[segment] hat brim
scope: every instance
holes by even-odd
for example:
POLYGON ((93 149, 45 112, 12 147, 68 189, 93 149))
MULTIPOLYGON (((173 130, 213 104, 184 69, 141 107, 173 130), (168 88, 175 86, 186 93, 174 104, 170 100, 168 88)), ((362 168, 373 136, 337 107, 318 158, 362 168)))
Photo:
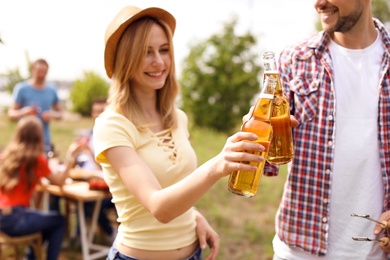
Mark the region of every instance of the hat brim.
POLYGON ((107 28, 105 36, 105 48, 104 59, 106 72, 108 77, 111 78, 113 73, 117 46, 120 39, 123 33, 128 26, 133 22, 143 17, 152 17, 165 22, 171 29, 173 35, 176 25, 176 19, 170 13, 163 9, 155 7, 145 8, 147 9, 141 9, 137 7, 131 6, 126 6, 118 13, 112 21, 107 28))

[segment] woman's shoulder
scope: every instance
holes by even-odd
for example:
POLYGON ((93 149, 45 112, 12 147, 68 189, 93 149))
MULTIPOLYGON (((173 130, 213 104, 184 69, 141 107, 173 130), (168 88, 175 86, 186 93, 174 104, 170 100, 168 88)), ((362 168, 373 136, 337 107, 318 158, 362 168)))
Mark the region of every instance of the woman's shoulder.
POLYGON ((186 113, 182 110, 178 108, 176 108, 176 113, 178 125, 179 127, 181 126, 185 128, 189 127, 188 126, 188 117, 186 113))
POLYGON ((114 111, 110 108, 108 108, 98 116, 95 120, 94 128, 93 131, 94 133, 99 132, 97 131, 107 133, 107 131, 111 131, 115 129, 120 129, 128 131, 136 131, 136 128, 134 124, 127 118, 121 114, 114 111))
POLYGON ((108 108, 104 111, 96 118, 95 123, 102 123, 104 124, 111 123, 115 122, 123 124, 124 123, 128 124, 132 124, 132 122, 127 118, 123 115, 117 112, 110 108, 108 108))
POLYGON ((186 121, 188 120, 188 116, 187 115, 183 110, 179 108, 175 108, 176 114, 176 115, 178 118, 178 120, 186 120, 186 121))

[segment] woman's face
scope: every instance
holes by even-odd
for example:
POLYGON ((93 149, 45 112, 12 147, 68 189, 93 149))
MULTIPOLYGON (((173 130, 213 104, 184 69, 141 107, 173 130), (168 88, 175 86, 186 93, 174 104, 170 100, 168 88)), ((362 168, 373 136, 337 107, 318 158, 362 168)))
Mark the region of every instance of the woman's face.
POLYGON ((140 88, 144 91, 149 89, 154 90, 161 89, 164 85, 167 78, 170 72, 171 64, 170 48, 168 39, 164 31, 160 25, 154 24, 151 29, 150 39, 147 45, 147 54, 138 71, 135 75, 133 81, 135 87, 140 88))

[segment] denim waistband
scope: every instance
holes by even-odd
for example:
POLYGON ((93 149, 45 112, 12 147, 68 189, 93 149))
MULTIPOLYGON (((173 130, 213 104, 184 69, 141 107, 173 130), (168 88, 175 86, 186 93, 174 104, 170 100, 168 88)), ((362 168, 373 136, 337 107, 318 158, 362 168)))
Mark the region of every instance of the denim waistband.
MULTIPOLYGON (((114 245, 113 245, 110 250, 107 260, 142 260, 140 259, 125 255, 119 252, 114 245)), ((203 258, 203 252, 199 245, 196 250, 187 258, 184 260, 202 260, 203 258)))
POLYGON ((0 209, 0 216, 5 216, 10 215, 14 213, 18 212, 26 208, 22 206, 16 206, 14 207, 5 207, 0 209))

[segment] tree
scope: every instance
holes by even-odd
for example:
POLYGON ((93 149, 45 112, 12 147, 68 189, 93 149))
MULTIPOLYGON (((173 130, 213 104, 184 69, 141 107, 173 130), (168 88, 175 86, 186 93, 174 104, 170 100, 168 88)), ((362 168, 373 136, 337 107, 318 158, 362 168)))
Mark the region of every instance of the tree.
POLYGON ((9 69, 6 73, 0 74, 1 77, 5 77, 7 82, 6 82, 5 86, 5 90, 10 93, 12 93, 15 85, 16 85, 16 83, 26 80, 26 78, 21 75, 19 68, 15 68, 13 69, 9 69))
POLYGON ((235 32, 235 27, 237 23, 237 19, 235 17, 232 21, 225 23, 222 33, 213 35, 207 40, 191 46, 189 55, 184 61, 182 73, 180 80, 182 91, 182 100, 183 109, 187 111, 192 117, 196 125, 211 128, 221 132, 228 133, 237 127, 237 124, 241 122, 242 116, 248 112, 252 99, 259 90, 259 76, 262 71, 262 67, 257 64, 257 59, 256 38, 249 33, 239 36, 235 32))
POLYGON ((383 23, 390 22, 390 11, 389 0, 372 0, 372 8, 373 16, 377 18, 383 22, 383 23))
MULTIPOLYGON (((14 67, 16 68, 10 69, 7 72, 3 73, 0 74, 0 77, 4 77, 7 79, 7 83, 5 85, 5 90, 8 92, 12 93, 16 83, 27 80, 30 76, 30 73, 27 77, 23 77, 18 67, 14 67)), ((32 62, 27 51, 25 51, 25 54, 27 66, 27 70, 29 71, 30 66, 32 62)), ((1 40, 0 38, 0 43, 2 43, 1 40)))
POLYGON ((91 110, 92 101, 97 98, 108 98, 108 85, 106 81, 96 73, 89 71, 83 73, 84 74, 83 78, 75 81, 71 90, 70 94, 70 98, 72 102, 72 111, 80 114, 83 116, 90 116, 91 110))

